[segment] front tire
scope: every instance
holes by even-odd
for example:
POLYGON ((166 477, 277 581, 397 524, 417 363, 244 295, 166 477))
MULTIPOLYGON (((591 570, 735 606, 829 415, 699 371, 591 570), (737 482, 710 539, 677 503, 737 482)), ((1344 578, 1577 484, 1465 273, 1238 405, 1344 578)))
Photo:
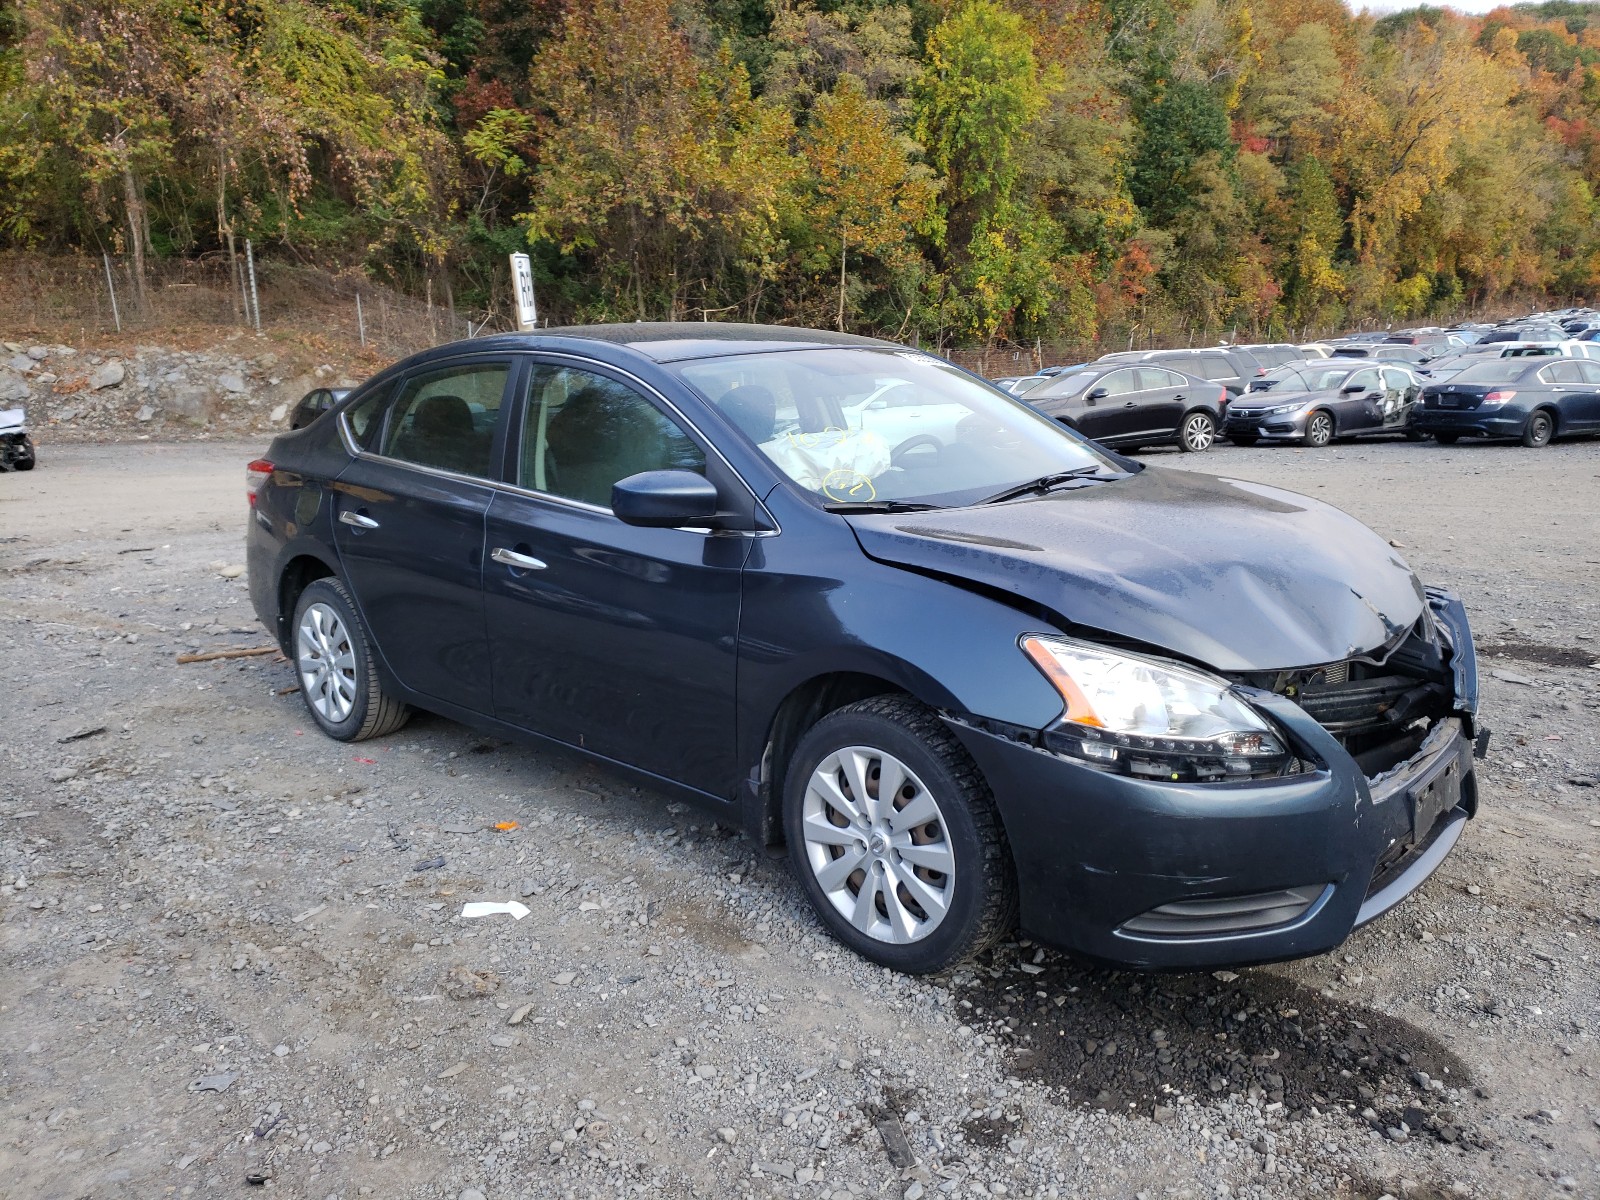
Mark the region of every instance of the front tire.
POLYGON ((407 704, 387 694, 378 673, 369 636, 344 583, 334 577, 325 577, 308 584, 297 601, 292 628, 294 660, 302 697, 314 722, 329 736, 339 741, 356 742, 393 733, 405 724, 411 714, 407 704))
POLYGON ((1195 453, 1203 452, 1211 448, 1216 439, 1216 420, 1206 411, 1195 411, 1186 415, 1180 428, 1179 446, 1184 452, 1195 453))
POLYGON ((870 961, 898 971, 921 974, 945 970, 973 956, 1013 930, 1017 919, 1016 881, 1010 851, 987 783, 970 757, 933 712, 906 696, 877 696, 826 715, 801 740, 790 763, 784 790, 784 824, 791 864, 812 907, 835 938, 870 961))
POLYGON ((1331 417, 1326 411, 1319 411, 1312 414, 1309 419, 1304 441, 1307 446, 1315 448, 1323 448, 1330 444, 1334 435, 1334 425, 1331 417))
POLYGON ((1541 409, 1531 413, 1521 438, 1521 445, 1530 448, 1541 448, 1548 445, 1554 436, 1554 422, 1549 413, 1541 409))

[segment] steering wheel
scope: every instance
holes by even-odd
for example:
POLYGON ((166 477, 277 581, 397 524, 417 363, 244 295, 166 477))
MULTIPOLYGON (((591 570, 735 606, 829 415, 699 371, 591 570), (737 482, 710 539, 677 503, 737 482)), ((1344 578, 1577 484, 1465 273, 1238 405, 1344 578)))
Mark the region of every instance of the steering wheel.
POLYGON ((890 457, 892 466, 901 467, 906 456, 925 447, 931 447, 933 451, 933 465, 937 464, 943 449, 942 443, 937 439, 925 434, 912 437, 896 446, 892 451, 890 457))

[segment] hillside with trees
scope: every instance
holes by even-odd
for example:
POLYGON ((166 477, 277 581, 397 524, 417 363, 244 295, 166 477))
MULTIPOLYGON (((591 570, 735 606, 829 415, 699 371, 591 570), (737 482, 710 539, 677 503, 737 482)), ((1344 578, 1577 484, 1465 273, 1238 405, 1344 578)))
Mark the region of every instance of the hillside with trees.
POLYGON ((503 305, 508 251, 532 253, 543 314, 552 320, 745 319, 837 327, 950 346, 1095 338, 1136 327, 1174 337, 1278 337, 1344 322, 1413 320, 1521 297, 1594 298, 1600 283, 1600 5, 1550 0, 1471 18, 1428 6, 1373 20, 1323 0, 328 0, 14 0, 0 12, 0 248, 122 259, 136 285, 155 261, 206 258, 236 267, 245 240, 279 261, 361 269, 374 280, 464 305, 503 305))

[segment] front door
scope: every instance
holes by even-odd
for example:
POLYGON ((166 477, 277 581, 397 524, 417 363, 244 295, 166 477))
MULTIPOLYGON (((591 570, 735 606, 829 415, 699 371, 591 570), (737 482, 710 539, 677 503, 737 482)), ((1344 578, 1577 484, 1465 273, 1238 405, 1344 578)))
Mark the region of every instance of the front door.
POLYGON ((509 356, 424 367, 401 381, 385 411, 373 415, 361 434, 365 449, 333 484, 335 541, 344 573, 365 621, 392 674, 408 689, 473 710, 489 711, 490 680, 481 593, 484 519, 494 490, 486 481, 493 473, 502 404, 515 363, 509 356))
POLYGON ((1341 434, 1359 432, 1381 427, 1384 395, 1379 369, 1371 366, 1352 374, 1345 382, 1336 405, 1337 431, 1341 434))
POLYGON ((1114 444, 1137 432, 1140 395, 1136 369, 1131 367, 1115 370, 1101 378, 1086 392, 1082 414, 1078 420, 1078 427, 1088 437, 1114 444), (1094 395, 1103 391, 1104 395, 1094 395))
POLYGON ((610 512, 611 485, 642 470, 681 469, 707 473, 704 447, 657 398, 600 369, 535 361, 518 406, 515 488, 498 491, 488 512, 484 592, 496 714, 505 721, 731 800, 737 787, 734 693, 741 573, 751 540, 690 529, 651 529, 625 525, 610 512))

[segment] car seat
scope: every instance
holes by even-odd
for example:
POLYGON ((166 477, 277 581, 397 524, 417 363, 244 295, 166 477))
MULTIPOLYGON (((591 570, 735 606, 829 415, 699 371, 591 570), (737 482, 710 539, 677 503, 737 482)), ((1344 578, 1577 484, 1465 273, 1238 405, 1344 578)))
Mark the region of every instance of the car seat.
POLYGON ((475 430, 471 411, 466 401, 459 396, 443 394, 424 398, 413 410, 409 427, 401 432, 395 441, 394 454, 406 460, 447 470, 478 475, 486 474, 489 465, 488 445, 475 430))

